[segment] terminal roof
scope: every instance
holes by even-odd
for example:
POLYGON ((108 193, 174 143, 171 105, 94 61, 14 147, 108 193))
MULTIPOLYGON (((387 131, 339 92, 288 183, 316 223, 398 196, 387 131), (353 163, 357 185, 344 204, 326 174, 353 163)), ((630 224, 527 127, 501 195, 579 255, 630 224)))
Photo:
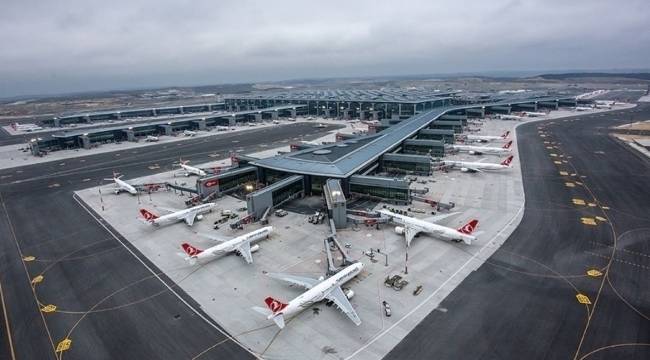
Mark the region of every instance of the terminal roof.
POLYGON ((381 155, 394 149, 402 142, 412 136, 445 113, 470 108, 477 108, 495 106, 504 106, 541 101, 557 101, 558 97, 544 97, 538 98, 516 100, 481 104, 439 107, 414 116, 388 128, 376 134, 363 136, 343 141, 333 144, 329 144, 258 160, 252 162, 253 165, 290 173, 305 174, 327 177, 346 178, 360 170, 378 159, 381 155))

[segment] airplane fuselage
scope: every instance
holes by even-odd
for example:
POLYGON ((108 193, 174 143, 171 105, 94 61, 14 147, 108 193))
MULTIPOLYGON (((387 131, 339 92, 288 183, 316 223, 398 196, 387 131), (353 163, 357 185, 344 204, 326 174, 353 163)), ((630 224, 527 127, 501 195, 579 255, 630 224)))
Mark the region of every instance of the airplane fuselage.
MULTIPOLYGON (((455 229, 433 223, 415 218, 393 213, 387 210, 383 209, 378 211, 379 212, 392 218, 392 221, 405 227, 409 227, 417 232, 422 232, 427 233, 435 237, 451 241, 462 241, 469 245, 472 241, 477 240, 475 236, 462 233, 455 229)), ((401 232, 396 226, 396 232, 403 233, 403 229, 401 232)))
POLYGON ((186 174, 191 175, 191 174, 201 176, 206 176, 207 173, 203 170, 199 168, 188 165, 181 163, 180 166, 184 171, 185 169, 186 174))
POLYGON ((194 213, 197 215, 201 214, 206 213, 212 210, 216 205, 215 203, 207 203, 199 205, 193 207, 175 212, 169 214, 163 215, 155 219, 151 220, 151 223, 156 226, 164 225, 170 223, 174 222, 183 221, 189 214, 194 213))
POLYGON ((511 152, 510 148, 488 147, 481 146, 463 145, 451 145, 452 149, 459 151, 486 154, 506 154, 511 152))
POLYGON ((491 163, 472 162, 456 161, 443 161, 443 165, 449 166, 460 169, 468 169, 491 170, 500 170, 507 169, 511 166, 501 164, 491 163))
POLYGON ((138 193, 137 189, 123 180, 122 180, 118 178, 113 178, 114 181, 118 187, 116 190, 116 193, 119 193, 119 191, 124 191, 129 193, 133 195, 135 195, 138 193))
MULTIPOLYGON (((219 244, 203 251, 197 255, 191 256, 200 262, 205 263, 227 253, 236 251, 239 246, 246 242, 252 243, 267 237, 271 234, 273 228, 272 226, 268 226, 249 233, 245 234, 219 244)), ((259 249, 259 246, 255 247, 251 247, 251 252, 254 252, 259 249)))
MULTIPOLYGON (((285 317, 297 313, 314 304, 325 299, 326 295, 333 289, 341 286, 359 274, 363 267, 363 263, 359 262, 351 265, 343 269, 334 275, 322 281, 302 294, 290 301, 287 305, 281 312, 285 317)), ((269 315, 269 319, 273 318, 278 313, 269 315)))

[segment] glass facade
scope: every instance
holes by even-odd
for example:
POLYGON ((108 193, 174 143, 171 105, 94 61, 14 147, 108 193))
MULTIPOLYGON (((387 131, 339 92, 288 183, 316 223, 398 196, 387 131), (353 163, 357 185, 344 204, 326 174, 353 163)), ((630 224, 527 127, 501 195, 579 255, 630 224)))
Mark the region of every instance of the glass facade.
POLYGON ((409 145, 404 145, 404 153, 410 154, 425 155, 430 155, 438 157, 444 156, 444 147, 431 147, 427 146, 409 145))
POLYGON ((274 206, 286 200, 303 191, 303 181, 297 181, 287 186, 272 192, 272 200, 274 206))
POLYGON ((362 195, 366 195, 383 199, 391 200, 395 200, 407 202, 409 201, 409 189, 403 189, 384 187, 363 185, 359 184, 350 184, 350 192, 362 195))
POLYGON ((255 171, 247 173, 241 174, 237 174, 219 179, 219 192, 226 192, 248 183, 255 184, 257 180, 256 172, 255 171))
POLYGON ((430 163, 424 163, 408 162, 398 161, 384 160, 382 163, 384 171, 390 173, 403 174, 410 173, 426 175, 430 174, 430 163))

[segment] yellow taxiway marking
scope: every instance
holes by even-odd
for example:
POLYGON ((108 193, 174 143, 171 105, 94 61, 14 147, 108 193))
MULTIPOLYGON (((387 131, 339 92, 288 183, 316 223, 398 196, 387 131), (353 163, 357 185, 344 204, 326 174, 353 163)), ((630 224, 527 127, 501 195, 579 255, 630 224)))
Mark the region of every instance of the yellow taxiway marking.
POLYGON ((598 205, 594 203, 589 202, 591 203, 586 204, 590 207, 595 207, 598 205))
POLYGON ((575 199, 572 199, 573 204, 578 205, 584 205, 586 204, 584 200, 580 199, 573 198, 575 199))
POLYGON ((598 220, 602 222, 606 222, 607 220, 608 219, 598 216, 594 217, 597 219, 595 220, 598 220))
POLYGON ((65 337, 65 339, 58 343, 56 348, 56 352, 62 352, 68 350, 70 347, 72 342, 73 341, 65 337))
POLYGON ((594 218, 582 217, 581 220, 582 223, 586 225, 590 225, 593 226, 597 225, 597 224, 594 218))
POLYGON ((602 272, 596 269, 591 269, 587 271, 587 275, 591 277, 598 277, 602 276, 602 272))
POLYGON ((555 164, 561 165, 561 162, 559 161, 554 161, 555 164))
POLYGON ((559 174, 564 176, 568 175, 568 172, 564 171, 560 171, 559 174))
POLYGON ((37 284, 42 282, 44 278, 43 275, 38 275, 32 279, 31 282, 32 285, 37 284))
POLYGON ((55 305, 49 304, 47 305, 42 307, 41 310, 42 312, 47 313, 51 313, 56 311, 57 307, 55 305))
POLYGON ((580 293, 576 295, 576 298, 579 303, 582 304, 590 305, 591 303, 590 299, 585 295, 580 293))
POLYGON ((24 258, 23 256, 23 261, 28 262, 30 262, 35 260, 37 259, 33 256, 25 256, 24 258))
POLYGON ((566 181, 565 186, 573 188, 571 187, 575 187, 575 184, 571 182, 567 182, 566 181))

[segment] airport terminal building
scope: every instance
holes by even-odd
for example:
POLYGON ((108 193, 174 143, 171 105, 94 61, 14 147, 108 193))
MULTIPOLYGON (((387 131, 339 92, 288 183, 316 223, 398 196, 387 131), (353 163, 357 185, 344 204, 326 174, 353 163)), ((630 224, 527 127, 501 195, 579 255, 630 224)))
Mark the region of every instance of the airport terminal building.
POLYGON ((137 141, 138 137, 160 134, 169 135, 185 130, 202 130, 216 126, 232 126, 239 123, 309 115, 342 119, 371 119, 367 135, 338 134, 336 142, 320 145, 292 144, 291 152, 261 159, 235 155, 235 166, 224 172, 199 178, 196 184, 198 198, 207 199, 247 188, 248 213, 258 220, 272 209, 298 197, 314 195, 334 198, 333 194, 323 194, 328 189, 341 189, 335 198, 360 197, 381 201, 406 204, 411 201, 410 185, 405 175, 429 175, 432 171, 432 159, 443 157, 448 146, 466 126, 469 118, 482 118, 490 114, 509 114, 513 111, 536 111, 543 108, 556 109, 561 106, 577 106, 575 97, 559 96, 517 97, 510 98, 496 97, 471 98, 460 96, 456 91, 406 90, 334 90, 272 93, 226 98, 223 104, 224 110, 205 116, 183 117, 144 123, 62 133, 32 142, 32 152, 37 153, 45 149, 81 147, 88 148, 105 141, 137 141))

